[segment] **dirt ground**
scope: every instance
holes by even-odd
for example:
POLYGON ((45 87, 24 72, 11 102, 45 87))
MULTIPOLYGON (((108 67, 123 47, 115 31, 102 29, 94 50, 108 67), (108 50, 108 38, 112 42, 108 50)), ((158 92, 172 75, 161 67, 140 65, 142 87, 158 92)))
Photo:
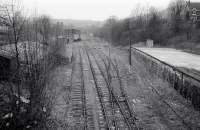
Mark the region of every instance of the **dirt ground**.
MULTIPOLYGON (((93 129, 99 129, 99 110, 97 102, 98 97, 94 86, 94 82, 92 79, 91 72, 89 67, 89 63, 83 48, 85 47, 94 52, 102 52, 110 56, 112 60, 116 61, 118 65, 122 79, 124 89, 125 89, 131 103, 132 110, 134 111, 134 114, 137 119, 136 123, 140 129, 149 130, 184 130, 191 129, 196 130, 200 129, 200 113, 193 108, 190 102, 186 100, 177 93, 174 89, 169 87, 168 83, 163 81, 157 77, 152 77, 146 70, 141 63, 137 61, 133 54, 132 61, 133 65, 129 67, 128 54, 127 50, 123 48, 111 47, 106 43, 101 42, 100 40, 91 39, 71 44, 75 58, 69 65, 61 66, 52 71, 49 77, 49 81, 47 86, 47 92, 52 101, 52 105, 50 117, 48 117, 54 121, 54 126, 52 126, 52 129, 62 130, 67 129, 75 129, 74 123, 75 125, 78 121, 70 115, 73 107, 73 100, 70 98, 71 94, 69 90, 71 83, 72 69, 74 65, 73 62, 79 62, 78 52, 80 52, 76 50, 81 50, 81 53, 83 62, 84 76, 87 107, 94 125, 93 129)), ((63 56, 69 56, 69 50, 63 51, 63 56)), ((68 48, 69 44, 65 46, 68 48)), ((100 64, 104 64, 101 61, 100 64)))

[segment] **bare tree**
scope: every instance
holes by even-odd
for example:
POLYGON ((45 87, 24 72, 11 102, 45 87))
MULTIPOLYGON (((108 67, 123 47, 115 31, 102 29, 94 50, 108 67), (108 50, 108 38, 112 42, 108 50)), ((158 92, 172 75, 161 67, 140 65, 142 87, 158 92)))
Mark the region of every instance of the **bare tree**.
POLYGON ((179 33, 181 32, 183 28, 184 16, 184 11, 186 6, 185 5, 186 2, 183 0, 176 0, 172 2, 171 2, 168 8, 169 13, 171 20, 171 26, 174 33, 179 33))
POLYGON ((1 115, 0 112, 0 129, 23 129, 27 127, 33 127, 37 126, 44 125, 49 111, 47 113, 46 109, 50 109, 51 101, 53 99, 46 98, 45 92, 46 86, 46 81, 48 77, 48 72, 58 65, 60 65, 65 58, 59 55, 59 48, 63 48, 64 41, 62 44, 57 44, 53 38, 57 37, 63 33, 62 27, 57 27, 53 24, 48 16, 36 16, 33 18, 28 18, 24 16, 23 9, 20 4, 16 0, 11 0, 5 4, 0 6, 0 9, 2 9, 0 16, 0 21, 4 26, 8 27, 8 31, 7 35, 9 42, 11 50, 13 50, 14 58, 16 60, 16 64, 12 75, 8 83, 10 87, 9 93, 10 100, 7 111, 1 115), (7 115, 7 113, 12 115, 11 119, 1 122, 1 116, 7 115), (52 27, 56 27, 56 32, 57 33, 52 32, 52 27), (26 98, 23 94, 22 91, 26 91, 26 98), (7 126, 7 123, 10 123, 10 127, 7 126))
POLYGON ((42 40, 43 44, 48 45, 49 43, 51 31, 51 25, 50 18, 48 16, 45 15, 41 16, 38 20, 38 30, 42 37, 42 40))
POLYGON ((17 83, 17 90, 18 101, 17 109, 19 113, 20 105, 20 101, 21 103, 20 97, 21 93, 20 82, 21 82, 20 77, 20 52, 19 47, 18 45, 21 38, 23 34, 24 25, 26 21, 26 19, 22 14, 22 8, 19 2, 18 4, 17 1, 12 0, 12 1, 7 4, 8 5, 3 5, 4 11, 4 25, 8 27, 8 37, 10 45, 13 45, 14 43, 14 48, 15 48, 14 52, 16 60, 16 67, 14 71, 15 73, 14 77, 17 83))

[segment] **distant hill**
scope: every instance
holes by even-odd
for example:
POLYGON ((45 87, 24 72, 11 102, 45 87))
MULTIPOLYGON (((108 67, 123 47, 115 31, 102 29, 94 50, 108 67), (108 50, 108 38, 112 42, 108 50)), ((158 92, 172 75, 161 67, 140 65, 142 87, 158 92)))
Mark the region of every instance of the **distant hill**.
POLYGON ((85 20, 80 20, 66 19, 55 19, 53 20, 56 24, 56 22, 63 22, 64 25, 69 26, 75 27, 78 28, 85 28, 93 26, 99 27, 103 25, 103 22, 101 21, 85 20))

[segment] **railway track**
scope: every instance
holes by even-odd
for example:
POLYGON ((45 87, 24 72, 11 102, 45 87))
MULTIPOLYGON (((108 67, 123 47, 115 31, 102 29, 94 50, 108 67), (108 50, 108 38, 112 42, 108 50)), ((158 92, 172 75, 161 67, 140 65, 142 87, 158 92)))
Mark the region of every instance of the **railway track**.
POLYGON ((87 103, 85 88, 84 76, 83 69, 83 63, 81 53, 79 49, 79 51, 74 49, 73 56, 73 63, 71 75, 71 85, 70 89, 71 97, 70 95, 71 105, 71 111, 70 116, 72 120, 73 118, 73 123, 71 129, 74 130, 78 129, 79 130, 93 130, 94 128, 93 116, 92 116, 90 108, 88 108, 87 103), (74 55, 77 54, 79 55, 74 55))
MULTIPOLYGON (((164 99, 163 99, 161 94, 160 93, 154 86, 150 85, 149 87, 153 90, 152 92, 156 94, 164 105, 165 104, 174 114, 182 123, 188 130, 192 130, 194 126, 193 126, 189 123, 185 121, 183 117, 174 109, 176 108, 173 108, 170 104, 169 102, 164 99)), ((117 66, 117 64, 116 66, 112 60, 111 60, 111 64, 113 65, 115 72, 116 70, 117 76, 117 77, 119 80, 121 80, 119 72, 119 70, 117 66)), ((98 51, 98 53, 103 61, 102 55, 104 55, 108 61, 109 60, 111 59, 109 58, 102 50, 100 54, 98 51)), ((125 92, 123 89, 123 88, 120 89, 124 92, 125 92)), ((121 83, 121 81, 120 81, 120 85, 121 83)), ((133 69, 133 66, 132 67, 133 69)))
MULTIPOLYGON (((138 128, 137 124, 137 120, 135 116, 135 113, 132 108, 129 101, 130 101, 125 90, 124 86, 125 78, 123 78, 130 74, 127 74, 127 69, 121 64, 119 64, 114 60, 109 57, 102 51, 98 50, 93 52, 93 48, 85 49, 82 48, 75 52, 80 55, 73 56, 75 61, 73 68, 72 76, 71 81, 72 79, 72 84, 71 88, 72 96, 75 97, 75 101, 72 97, 73 103, 74 102, 78 101, 77 105, 72 105, 72 110, 73 114, 72 114, 76 122, 73 129, 82 129, 87 130, 97 129, 97 125, 94 126, 93 116, 92 111, 93 107, 86 107, 91 104, 87 104, 87 98, 85 91, 87 87, 85 89, 84 76, 84 70, 91 74, 92 78, 93 78, 91 82, 93 82, 95 87, 96 92, 97 116, 98 128, 101 130, 128 130, 141 129, 143 128, 138 128), (83 67, 82 55, 86 54, 86 60, 88 64, 83 67), (73 95, 73 92, 78 93, 73 95), (79 86, 79 90, 77 87, 75 86, 79 86)), ((156 94, 160 100, 164 104, 174 113, 178 120, 180 120, 187 129, 191 129, 194 128, 193 125, 185 121, 180 114, 176 112, 176 111, 166 100, 161 98, 162 96, 158 90, 153 86, 148 86, 153 90, 152 92, 156 94)))
MULTIPOLYGON (((130 124, 136 124, 133 122, 129 122, 131 118, 130 117, 129 113, 126 111, 126 107, 123 111, 123 106, 127 106, 123 104, 124 105, 120 104, 123 102, 118 100, 119 96, 117 97, 115 96, 114 91, 111 85, 112 85, 112 81, 113 83, 111 76, 108 72, 107 70, 103 70, 99 63, 96 59, 96 56, 95 58, 93 54, 92 56, 93 56, 102 76, 103 76, 104 79, 106 83, 107 88, 109 92, 111 105, 112 105, 112 109, 111 107, 113 114, 113 121, 115 124, 115 128, 118 129, 133 129, 133 126, 130 124), (107 73, 107 77, 106 75, 107 73)), ((110 67, 106 68, 109 69, 109 68, 110 67)))
MULTIPOLYGON (((102 90, 106 88, 102 86, 105 86, 106 85, 102 83, 103 79, 102 77, 97 77, 97 72, 95 70, 94 65, 93 67, 92 62, 87 50, 85 50, 86 54, 88 58, 89 64, 92 74, 94 82, 96 88, 99 101, 99 115, 100 113, 99 120, 99 125, 100 129, 112 130, 114 126, 112 125, 111 114, 111 110, 109 113, 107 109, 108 107, 110 108, 109 98, 109 94, 106 90, 102 90)), ((100 72, 98 75, 100 76, 100 72)))
MULTIPOLYGON (((124 95, 125 98, 128 99, 126 92, 124 90, 122 86, 122 81, 123 77, 122 79, 123 76, 120 76, 119 68, 118 68, 117 64, 115 64, 102 50, 100 53, 100 50, 98 50, 94 52, 98 53, 99 57, 103 62, 105 64, 111 64, 111 66, 113 67, 109 68, 114 70, 111 70, 116 72, 116 75, 112 77, 117 77, 119 81, 120 87, 120 89, 122 93, 120 94, 124 95), (105 60, 106 57, 106 62, 105 60)), ((194 129, 192 128, 195 127, 196 129, 196 127, 189 123, 185 121, 183 117, 179 114, 177 112, 167 101, 163 99, 161 94, 160 93, 154 86, 150 86, 150 89, 151 87, 153 91, 158 97, 159 95, 159 99, 161 99, 161 100, 175 115, 183 124, 188 130, 194 129)), ((130 105, 129 100, 126 100, 128 105, 129 103, 130 105)), ((125 75, 127 75, 126 73, 125 75)), ((134 113, 133 111, 132 113, 134 113)))
POLYGON ((79 49, 80 62, 81 72, 81 77, 82 77, 81 81, 83 85, 82 86, 82 93, 83 91, 82 97, 83 107, 82 105, 83 111, 83 116, 85 120, 84 121, 84 130, 93 130, 95 129, 93 116, 92 107, 91 109, 90 104, 87 103, 86 94, 85 82, 83 76, 84 78, 84 74, 83 59, 81 54, 81 50, 79 49))
POLYGON ((99 56, 102 61, 103 61, 105 66, 106 66, 106 62, 102 56, 102 54, 106 57, 107 61, 107 63, 110 62, 109 64, 111 64, 111 65, 110 69, 114 72, 112 77, 117 78, 119 85, 120 89, 119 87, 121 95, 120 96, 126 99, 125 100, 125 101, 128 108, 132 116, 134 115, 134 113, 131 108, 130 105, 131 107, 129 100, 129 99, 125 90, 122 82, 122 77, 124 77, 120 75, 120 71, 117 63, 114 63, 112 59, 111 61, 111 57, 110 59, 106 54, 102 52, 103 53, 98 53, 99 56))
MULTIPOLYGON (((182 116, 174 109, 176 108, 173 108, 170 104, 169 102, 164 99, 163 99, 161 94, 160 93, 154 86, 150 85, 149 87, 153 90, 152 92, 156 94, 164 105, 165 104, 174 114, 182 123, 188 130, 192 130, 192 129, 197 127, 195 126, 194 126, 188 122, 186 122, 182 116)), ((121 79, 120 78, 119 70, 112 60, 111 60, 111 64, 113 65, 115 71, 116 71, 118 79, 121 80, 121 79)), ((104 55, 108 61, 109 59, 110 61, 110 59, 102 50, 100 54, 98 51, 98 53, 103 61, 102 55, 104 55)), ((122 91, 126 92, 123 90, 123 89, 122 87, 122 91)), ((120 85, 121 83, 121 82, 120 80, 120 85)), ((133 66, 132 67, 133 69, 133 66)))
MULTIPOLYGON (((129 99, 125 90, 124 91, 124 87, 122 81, 122 76, 120 76, 119 68, 118 68, 117 64, 116 64, 103 52, 99 53, 99 52, 98 50, 98 55, 101 60, 103 61, 104 65, 104 66, 108 66, 109 64, 110 68, 109 66, 110 71, 114 72, 111 74, 112 78, 116 79, 118 80, 117 84, 118 82, 119 86, 117 97, 120 97, 118 98, 124 101, 122 102, 120 101, 119 103, 125 103, 121 105, 122 107, 125 106, 127 107, 123 110, 129 110, 125 112, 128 112, 130 115, 130 119, 131 119, 135 122, 137 120, 135 116, 134 116, 135 114, 132 109, 130 104, 129 99)), ((136 125, 135 123, 135 128, 138 129, 139 129, 136 125)), ((113 89, 112 91, 114 91, 113 89)), ((103 71, 102 72, 103 74, 103 71)), ((116 87, 115 88, 116 90, 116 87)))
POLYGON ((120 129, 124 130, 127 129, 131 130, 138 129, 135 123, 136 118, 134 116, 130 109, 130 107, 127 102, 128 99, 124 97, 122 99, 121 95, 116 95, 110 82, 108 79, 109 79, 104 72, 106 72, 106 70, 103 70, 103 68, 99 63, 93 53, 90 54, 94 57, 89 56, 88 50, 85 49, 85 51, 87 55, 90 67, 94 81, 98 96, 101 107, 102 113, 104 119, 105 125, 102 126, 100 125, 101 128, 112 130, 110 129, 120 129), (92 57, 93 59, 94 60, 92 63, 92 57))
POLYGON ((81 82, 82 86, 81 84, 82 98, 82 114, 84 118, 84 126, 83 124, 84 130, 87 130, 87 116, 86 103, 86 99, 85 88, 84 77, 83 79, 84 75, 83 70, 83 65, 82 56, 80 52, 80 49, 79 51, 79 57, 81 72, 80 70, 81 74, 81 82))

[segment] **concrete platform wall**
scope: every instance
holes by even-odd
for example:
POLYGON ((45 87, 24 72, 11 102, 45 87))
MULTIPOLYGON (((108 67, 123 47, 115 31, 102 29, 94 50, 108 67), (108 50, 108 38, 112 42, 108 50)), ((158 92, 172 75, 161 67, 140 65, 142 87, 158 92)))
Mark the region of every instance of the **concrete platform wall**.
POLYGON ((145 67, 152 75, 154 78, 158 78, 158 77, 169 83, 169 85, 179 92, 182 96, 191 102, 197 110, 200 110, 200 79, 197 79, 188 74, 183 72, 175 67, 168 64, 141 51, 135 48, 132 51, 137 60, 141 62, 145 67))

